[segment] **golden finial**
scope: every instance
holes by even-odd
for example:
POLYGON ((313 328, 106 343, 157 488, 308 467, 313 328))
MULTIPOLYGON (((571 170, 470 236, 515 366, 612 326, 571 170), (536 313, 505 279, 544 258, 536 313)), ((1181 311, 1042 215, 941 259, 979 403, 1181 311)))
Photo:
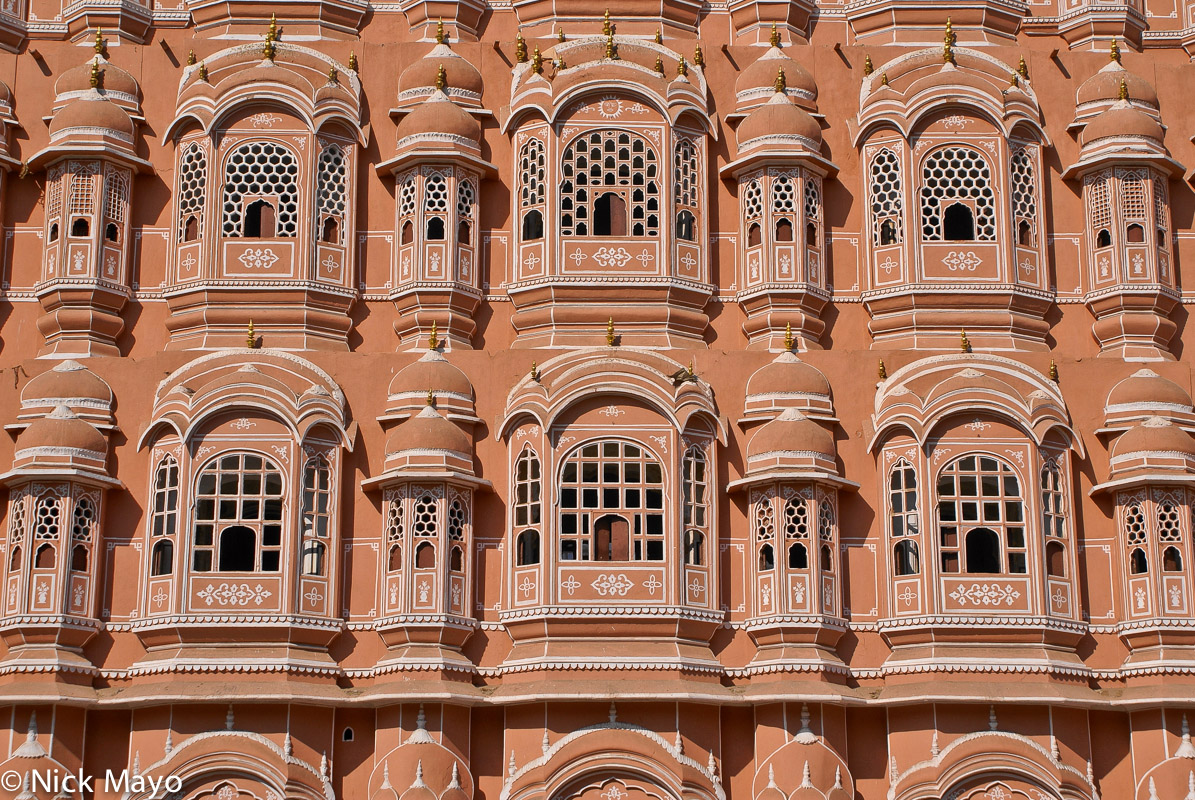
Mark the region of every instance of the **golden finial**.
POLYGON ((1022 78, 1028 80, 1029 78, 1029 71, 1024 57, 1022 56, 1019 61, 1017 69, 1017 74, 1022 78))
POLYGON ((662 30, 658 28, 655 34, 655 44, 663 44, 662 30))
POLYGON ((882 86, 889 86, 889 80, 886 72, 881 74, 881 78, 880 82, 882 86))
POLYGON ((606 328, 606 340, 607 346, 614 347, 616 339, 614 329, 614 322, 612 316, 608 320, 606 328))
POLYGON ((437 333, 437 322, 433 320, 428 340, 428 346, 430 350, 436 350, 439 344, 439 339, 437 333))
POLYGON ((21 164, 21 168, 19 176, 22 179, 26 177, 30 174, 30 170, 28 160, 23 160, 21 164))
POLYGON ((246 331, 246 347, 250 349, 256 349, 257 340, 253 321, 250 318, 246 331))
POLYGON ((435 83, 435 88, 440 91, 444 91, 447 87, 446 71, 443 65, 441 63, 438 67, 435 83))
POLYGON ((612 33, 607 36, 605 52, 605 58, 609 60, 615 60, 619 58, 616 47, 613 34, 612 33))
POLYGON ((874 66, 870 55, 866 55, 863 68, 864 74, 866 76, 870 76, 874 71, 874 66))
POLYGON ((532 70, 536 74, 542 74, 542 69, 543 59, 539 47, 536 46, 531 60, 532 70))
POLYGON ((1015 88, 1019 85, 1019 81, 1020 77, 1016 72, 1011 72, 1010 77, 1009 88, 1015 88))
POLYGON ((784 342, 784 348, 786 352, 793 352, 794 340, 792 332, 791 323, 786 323, 784 342))
POLYGON ((695 361, 692 357, 686 371, 687 377, 692 378, 695 374, 695 361))
POLYGON ((516 63, 525 63, 528 59, 526 43, 520 32, 516 36, 516 63))
POLYGON ((558 42, 563 44, 566 40, 566 37, 562 27, 559 27, 557 32, 558 36, 558 42))
POLYGON ((781 48, 781 40, 777 24, 773 21, 771 28, 769 42, 770 47, 781 48))
POLYGON ((695 66, 702 67, 705 65, 703 51, 698 43, 695 47, 694 58, 693 62, 695 66))
POLYGON ((787 86, 786 81, 786 77, 782 66, 778 71, 774 84, 775 93, 784 94, 786 91, 787 86))
POLYGON ((956 39, 953 29, 951 20, 948 16, 943 41, 943 63, 954 63, 953 47, 956 39))
POLYGON ((1127 101, 1129 98, 1127 83, 1123 77, 1120 82, 1118 93, 1118 100, 1127 101))
POLYGON ((99 87, 101 79, 101 72, 99 66, 99 60, 92 61, 89 79, 90 86, 93 88, 99 87))
POLYGON ((264 59, 272 62, 276 54, 276 48, 275 41, 267 36, 264 44, 263 51, 264 59))
POLYGON ((886 366, 882 358, 878 363, 878 378, 881 380, 886 380, 888 376, 886 366))
POLYGON ((677 66, 677 72, 678 76, 687 76, 688 69, 686 60, 683 56, 679 58, 677 66))
POLYGON ((445 41, 445 33, 442 19, 439 19, 437 23, 437 28, 435 38, 436 44, 443 44, 445 41))
POLYGON ((1058 384, 1059 380, 1059 374, 1057 366, 1054 360, 1052 358, 1051 360, 1048 373, 1049 379, 1058 384))
POLYGON ((270 25, 265 38, 269 41, 277 41, 279 38, 276 14, 272 13, 270 25))
POLYGON ((104 57, 106 48, 106 43, 102 32, 102 28, 97 28, 97 30, 93 47, 95 53, 104 57))
POLYGON ((561 56, 555 60, 556 71, 561 71, 567 68, 565 59, 561 56))
POLYGON ((208 71, 205 62, 200 62, 198 72, 198 79, 203 82, 208 82, 208 71))
POLYGON ((661 75, 664 75, 665 73, 663 62, 661 56, 657 55, 655 66, 655 71, 661 75))
POLYGON ((537 366, 537 362, 533 361, 531 367, 530 372, 530 376, 532 380, 538 382, 540 376, 539 371, 537 366))
POLYGON ((329 83, 336 84, 338 83, 338 69, 334 66, 330 66, 328 77, 329 83))
POLYGON ((354 50, 350 54, 348 61, 348 67, 351 71, 355 72, 359 71, 358 59, 354 50))
POLYGON ((972 353, 972 347, 966 332, 965 330, 960 330, 960 350, 964 353, 972 353))
POLYGON ((610 16, 610 12, 608 8, 604 11, 602 33, 605 36, 610 36, 613 32, 610 16))
POLYGON ((431 408, 435 408, 435 397, 433 389, 429 389, 427 394, 426 401, 426 406, 431 408))
POLYGON ((192 66, 197 63, 197 59, 193 49, 189 50, 188 57, 186 62, 188 66, 192 66))
POLYGON ((1111 41, 1109 54, 1110 56, 1110 60, 1119 63, 1121 62, 1121 54, 1117 39, 1114 36, 1111 41))

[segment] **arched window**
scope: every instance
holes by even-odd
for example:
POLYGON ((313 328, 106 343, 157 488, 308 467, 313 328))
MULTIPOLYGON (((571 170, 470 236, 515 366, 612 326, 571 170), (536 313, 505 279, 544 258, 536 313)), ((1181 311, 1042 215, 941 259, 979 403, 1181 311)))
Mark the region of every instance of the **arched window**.
POLYGON ((663 466, 640 445, 617 441, 589 443, 574 451, 563 464, 560 487, 560 560, 615 560, 662 561, 665 555, 663 518, 664 500, 663 466))
POLYGON ((922 168, 921 206, 922 236, 924 241, 950 241, 953 234, 958 241, 967 231, 966 221, 970 220, 970 236, 963 240, 995 241, 995 191, 987 161, 977 150, 959 146, 952 146, 933 151, 925 161, 922 168))
POLYGON ((704 452, 700 447, 692 446, 686 450, 682 463, 682 481, 683 525, 703 528, 707 527, 708 497, 707 460, 704 452))
POLYGON ((401 544, 391 544, 388 554, 387 566, 388 572, 396 572, 402 569, 402 549, 401 544))
POLYGON ((1111 246, 1112 242, 1110 230, 1112 215, 1109 186, 1111 175, 1109 169, 1086 177, 1084 181, 1087 196, 1089 217, 1092 231, 1094 232, 1097 249, 1111 246))
POLYGON ((346 157, 343 149, 335 144, 330 144, 321 151, 318 162, 317 181, 317 207, 321 230, 321 241, 337 245, 341 244, 341 235, 346 217, 347 183, 346 157))
POLYGON ((292 238, 297 236, 299 216, 298 160, 289 149, 278 143, 267 141, 251 141, 236 147, 226 161, 222 204, 223 214, 222 232, 225 237, 269 238, 276 237, 292 238))
POLYGON ((105 221, 105 238, 112 242, 119 242, 120 232, 127 217, 131 185, 131 173, 122 168, 106 164, 104 172, 104 184, 103 217, 105 221))
POLYGON ((98 515, 97 504, 91 497, 85 495, 77 498, 72 512, 71 533, 71 538, 73 545, 71 567, 73 571, 85 572, 87 568, 89 551, 93 541, 95 529, 98 523, 98 515))
POLYGON ((85 237, 90 235, 90 223, 95 214, 95 188, 98 175, 98 162, 88 162, 71 162, 70 167, 72 174, 68 198, 68 218, 70 222, 70 235, 76 237, 85 237))
POLYGON ((190 242, 198 239, 203 217, 207 179, 207 160, 205 152, 199 143, 193 142, 185 147, 180 158, 178 190, 178 235, 181 242, 190 242))
POLYGON ((54 545, 49 543, 39 545, 35 553, 34 566, 35 569, 53 569, 56 565, 56 549, 54 545))
POLYGON ((1143 243, 1145 239, 1144 227, 1140 224, 1134 223, 1128 226, 1126 230, 1126 241, 1129 243, 1143 243))
POLYGON ((463 548, 459 546, 453 546, 450 551, 449 570, 458 573, 463 572, 463 548))
POLYGON ((59 519, 61 500, 56 494, 49 492, 38 498, 34 513, 33 526, 34 568, 41 569, 53 568, 56 563, 56 543, 60 536, 60 523, 59 519))
POLYGON ((890 148, 882 148, 872 159, 870 169, 870 195, 874 243, 880 246, 900 243, 903 224, 903 183, 899 158, 890 148))
POLYGON ((889 476, 889 510, 890 532, 893 537, 914 536, 919 533, 917 483, 916 470, 902 458, 892 469, 889 476))
POLYGON ((774 550, 772 544, 764 544, 759 549, 758 567, 760 571, 767 571, 773 569, 775 566, 774 550))
POLYGON ((1145 551, 1148 546, 1148 533, 1145 514, 1141 503, 1132 503, 1125 511, 1124 527, 1126 538, 1126 544, 1130 552, 1129 558, 1130 574, 1144 574, 1148 572, 1148 559, 1145 551))
POLYGON ((1061 473, 1056 462, 1052 460, 1046 462, 1041 471, 1042 523, 1042 532, 1045 537, 1066 538, 1066 510, 1061 473))
POLYGON ((169 540, 164 539, 156 542, 153 546, 151 558, 151 576, 159 576, 172 574, 173 568, 173 553, 174 549, 173 542, 169 540))
POLYGON ((543 238, 543 217, 541 211, 534 209, 526 212, 523 217, 522 226, 522 236, 525 241, 537 240, 543 238))
POLYGON ((458 223, 457 243, 467 245, 472 243, 472 237, 471 233, 475 210, 476 200, 476 188, 471 180, 460 180, 457 185, 456 216, 458 223))
POLYGON ((73 220, 71 227, 71 237, 88 237, 90 234, 90 224, 88 219, 80 217, 73 220))
POLYGON ((323 455, 314 455, 305 461, 303 477, 302 512, 302 573, 308 575, 324 575, 324 557, 327 547, 325 543, 330 536, 332 495, 331 482, 331 470, 327 460, 323 455))
POLYGON ((281 471, 267 459, 254 453, 229 453, 209 462, 199 475, 196 491, 194 537, 192 548, 192 567, 197 573, 214 570, 277 572, 280 568, 283 508, 283 479, 281 471))
POLYGON ((962 567, 968 572, 1023 574, 1027 572, 1026 534, 1022 502, 1017 477, 1009 465, 991 456, 969 455, 951 462, 941 473, 937 484, 941 566, 943 574, 958 573, 962 567))
POLYGON ((412 173, 402 181, 399 193, 400 244, 411 244, 414 239, 414 219, 417 209, 417 196, 416 179, 412 173))
POLYGON ((782 174, 773 178, 771 185, 771 197, 772 211, 775 228, 775 242, 788 242, 793 240, 793 221, 796 211, 796 193, 794 181, 789 175, 782 174))
POLYGON ((447 507, 447 532, 448 542, 451 548, 449 555, 449 567, 451 571, 463 572, 463 553, 469 521, 467 502, 463 496, 453 497, 451 492, 447 507))
POLYGON ((808 553, 807 546, 803 543, 799 542, 795 542, 789 545, 788 552, 788 566, 792 569, 807 569, 809 565, 808 560, 808 553))
POLYGON ((416 547, 416 552, 415 565, 417 569, 428 569, 436 567, 435 545, 430 542, 420 542, 416 547))
POLYGON ((800 495, 792 495, 786 500, 783 507, 783 525, 788 557, 789 568, 805 569, 809 566, 808 559, 808 543, 811 527, 808 501, 800 495))
POLYGON ((772 570, 775 565, 774 547, 776 523, 771 495, 763 495, 756 502, 754 525, 755 539, 758 555, 758 568, 762 571, 772 570))
POLYGON ((541 521, 541 487, 540 462, 534 450, 526 445, 517 459, 515 469, 515 492, 514 515, 515 525, 521 527, 531 525, 539 525, 541 521))
POLYGON ((546 188, 546 163, 545 148, 543 142, 535 137, 523 144, 519 154, 519 204, 522 215, 522 240, 529 241, 541 239, 543 235, 543 208, 545 204, 546 188))
POLYGON ((743 209, 744 219, 747 224, 747 246, 756 246, 762 243, 762 230, 760 222, 763 216, 763 190, 759 180, 754 178, 747 185, 743 194, 743 209))
POLYGON ((1167 179, 1161 176, 1155 176, 1152 181, 1153 189, 1157 246, 1164 249, 1169 247, 1169 227, 1170 217, 1167 196, 1167 179))
POLYGON ((1033 246, 1036 238, 1037 215, 1036 210, 1035 151, 1028 146, 1021 146, 1014 151, 1010 159, 1011 183, 1011 195, 1014 223, 1017 229, 1017 243, 1022 246, 1033 246))
POLYGON ((640 136, 625 131, 603 130, 583 134, 566 147, 562 157, 560 192, 561 230, 565 236, 613 235, 654 236, 659 234, 660 202, 659 179, 656 151, 640 136), (598 200, 606 197, 601 208, 603 229, 598 228, 598 200), (620 227, 617 214, 621 211, 624 224, 620 227))
POLYGON ((1183 568, 1183 562, 1181 552, 1177 547, 1172 546, 1167 548, 1163 551, 1162 560, 1162 568, 1164 572, 1182 572, 1183 568))
POLYGON ((1046 557, 1047 575, 1054 577, 1065 577, 1066 573, 1066 556, 1065 549, 1061 543, 1055 541, 1047 543, 1046 550, 1046 557))
POLYGON ((516 566, 523 566, 532 565, 540 563, 540 535, 538 531, 532 530, 525 530, 518 535, 516 546, 516 566))
POLYGON ((417 568, 431 568, 436 566, 436 547, 434 543, 439 534, 439 513, 436 498, 429 494, 422 494, 415 501, 412 511, 412 534, 415 539, 415 559, 417 568))
POLYGON ((693 566, 702 566, 705 560, 704 555, 704 548, 705 536, 701 531, 691 530, 685 532, 684 546, 685 556, 685 564, 693 566))
POLYGON ((674 153, 674 180, 676 196, 676 234, 679 240, 694 241, 696 237, 696 216, 699 211, 700 186, 700 163, 698 146, 694 139, 683 136, 677 138, 674 153))
POLYGON ((905 539, 897 542, 893 550, 894 562, 894 571, 897 576, 918 575, 920 571, 918 547, 915 541, 905 539))
POLYGON ((822 204, 820 179, 812 175, 807 174, 804 183, 804 211, 806 223, 806 237, 805 246, 819 248, 821 244, 820 228, 822 216, 822 204))
POLYGON ((818 530, 821 543, 821 569, 824 573, 833 572, 832 548, 836 546, 837 529, 834 509, 828 500, 821 500, 818 511, 818 530))
POLYGON ((389 571, 394 572, 401 569, 402 559, 402 546, 404 535, 404 514, 403 495, 399 491, 387 490, 385 497, 386 510, 385 525, 385 536, 388 548, 387 562, 389 571))
POLYGON ((1163 572, 1182 572, 1182 559, 1180 549, 1183 539, 1183 532, 1185 521, 1183 517, 1183 508, 1174 497, 1168 496, 1157 503, 1157 533, 1158 547, 1162 550, 1161 561, 1163 572))
POLYGON ((448 211, 448 184, 442 175, 436 173, 429 176, 425 181, 424 189, 425 237, 427 241, 437 241, 445 239, 446 233, 445 224, 445 217, 448 211))

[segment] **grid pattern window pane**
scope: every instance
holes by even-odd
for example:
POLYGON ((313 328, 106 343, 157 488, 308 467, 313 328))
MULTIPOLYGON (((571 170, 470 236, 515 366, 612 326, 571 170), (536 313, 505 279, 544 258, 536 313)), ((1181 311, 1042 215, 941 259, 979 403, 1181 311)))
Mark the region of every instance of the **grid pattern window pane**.
POLYGON ((1043 468, 1041 474, 1042 522, 1043 533, 1046 537, 1065 538, 1066 534, 1064 497, 1061 473, 1056 463, 1049 461, 1043 468))
POLYGON ((664 500, 663 467, 650 453, 638 445, 616 440, 587 444, 573 453, 565 462, 562 472, 560 498, 560 559, 565 560, 632 560, 663 561, 665 550, 663 518, 664 500))
POLYGON ((917 481, 916 473, 912 465, 902 459, 894 466, 889 477, 889 497, 891 534, 893 537, 914 536, 919 532, 917 481))
POLYGON ((979 241, 995 241, 995 212, 994 189, 988 164, 978 151, 963 147, 947 147, 932 153, 927 159, 922 169, 921 210, 923 238, 927 241, 940 241, 944 240, 942 216, 945 208, 954 200, 969 200, 974 214, 975 239, 979 241))
MULTIPOLYGON (((324 148, 321 152, 318 164, 317 184, 318 188, 317 197, 319 215, 321 220, 331 217, 343 222, 345 215, 347 188, 347 173, 345 152, 337 145, 333 144, 324 148)), ((338 230, 339 236, 343 238, 343 224, 338 230)))
POLYGON ((898 243, 903 235, 903 191, 900 162, 896 154, 891 149, 885 148, 879 151, 871 161, 870 174, 871 203, 873 238, 875 246, 884 244, 881 239, 881 224, 887 220, 893 220, 898 243))
POLYGON ((524 144, 520 153, 520 202, 522 209, 544 204, 545 199, 546 187, 546 158, 544 144, 538 139, 533 138, 524 144))
POLYGON ((640 136, 625 131, 605 130, 584 134, 566 147, 562 160, 562 177, 560 193, 561 230, 564 235, 588 236, 595 233, 595 209, 598 199, 609 193, 620 196, 628 211, 628 233, 634 236, 653 236, 659 233, 659 185, 658 162, 655 150, 640 136))
POLYGON ((303 484, 303 525, 304 535, 313 535, 320 538, 327 538, 330 532, 332 495, 331 482, 331 469, 326 458, 320 454, 308 459, 304 467, 303 484))
POLYGON ((1121 212, 1124 219, 1141 220, 1146 220, 1150 217, 1147 212, 1146 177, 1144 172, 1134 171, 1120 171, 1120 182, 1119 193, 1121 212))
POLYGON ((1018 479, 1009 465, 995 457, 974 455, 961 458, 951 463, 942 471, 937 484, 941 564, 943 573, 1022 574, 1027 572, 1026 528, 1018 479))
POLYGON ((745 218, 749 220, 761 218, 763 211, 763 191, 761 186, 759 180, 752 180, 748 185, 744 193, 744 208, 745 218))
POLYGON ((279 144, 267 141, 246 143, 233 150, 226 163, 223 196, 223 234, 229 237, 241 237, 245 199, 259 197, 277 198, 275 234, 280 237, 296 237, 298 221, 298 161, 291 151, 279 144))
POLYGON ((234 453, 221 456, 209 463, 200 473, 197 485, 194 518, 193 569, 199 572, 215 570, 275 572, 279 570, 282 543, 284 486, 282 473, 273 463, 259 455, 251 453, 234 453))
POLYGON ((677 206, 694 210, 698 208, 700 170, 697 145, 691 138, 682 137, 677 140, 675 151, 675 184, 677 206))
POLYGON ((63 180, 64 168, 60 166, 53 169, 49 172, 47 177, 48 187, 48 193, 46 207, 47 220, 60 215, 62 207, 63 180))
POLYGON ((202 230, 203 211, 206 188, 207 168, 206 154, 199 144, 193 142, 184 151, 180 161, 178 238, 181 242, 185 238, 186 219, 193 217, 198 221, 198 229, 202 230))
POLYGON ((525 447, 518 457, 515 467, 515 524, 519 526, 538 525, 541 521, 541 468, 539 459, 532 449, 525 447))
POLYGON ((68 213, 72 216, 87 216, 93 214, 95 201, 94 194, 95 179, 98 171, 97 163, 93 162, 70 162, 70 170, 72 174, 69 195, 68 213))
POLYGON ((1036 210, 1034 166, 1034 153, 1029 147, 1021 147, 1014 152, 1010 160, 1012 183, 1012 201, 1014 216, 1018 223, 1023 220, 1036 227, 1036 210))
POLYGON ((691 447, 686 452, 682 466, 683 514, 683 524, 687 526, 706 527, 708 503, 707 461, 704 453, 699 447, 691 447))
POLYGON ((179 490, 179 466, 173 455, 167 455, 159 464, 155 472, 151 517, 151 535, 155 537, 160 536, 172 536, 176 533, 179 490))
POLYGON ((120 168, 106 167, 105 172, 104 195, 104 217, 111 222, 123 223, 127 215, 131 178, 128 172, 120 168))
POLYGON ((1087 178, 1086 183, 1088 188, 1090 209, 1093 230, 1097 232, 1110 227, 1111 221, 1111 208, 1109 198, 1109 173, 1105 171, 1087 178))
POLYGON ((1155 212, 1155 225, 1164 236, 1169 229, 1169 221, 1167 197, 1167 182, 1165 178, 1155 176, 1153 180, 1153 192, 1155 212))

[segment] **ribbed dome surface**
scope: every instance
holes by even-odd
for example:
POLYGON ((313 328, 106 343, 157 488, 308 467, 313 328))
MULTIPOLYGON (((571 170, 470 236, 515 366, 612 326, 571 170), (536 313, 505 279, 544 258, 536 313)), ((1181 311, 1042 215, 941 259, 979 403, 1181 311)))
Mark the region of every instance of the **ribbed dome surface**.
POLYGON ((1083 129, 1081 141, 1084 145, 1102 139, 1120 137, 1147 138, 1160 143, 1164 136, 1163 128, 1155 118, 1123 101, 1118 101, 1116 105, 1102 112, 1083 129))
POLYGON ((462 429, 442 416, 432 406, 427 406, 423 411, 407 420, 392 431, 387 440, 385 450, 387 456, 409 450, 431 450, 448 451, 471 459, 472 447, 472 440, 462 429))
POLYGON ((1176 453, 1195 457, 1195 439, 1169 421, 1160 417, 1151 417, 1140 424, 1128 430, 1112 445, 1112 457, 1122 457, 1134 453, 1153 452, 1176 453))
POLYGON ((784 94, 777 92, 768 102, 751 112, 740 125, 737 132, 737 140, 741 149, 747 143, 762 137, 773 136, 798 136, 820 145, 822 138, 821 128, 813 117, 784 94))
POLYGON ((442 92, 436 91, 424 102, 414 108, 398 125, 398 141, 413 136, 431 134, 457 136, 477 143, 480 138, 480 126, 477 121, 452 101, 442 92))
POLYGON ((127 113, 97 92, 93 92, 71 102, 55 115, 49 126, 51 135, 61 131, 77 128, 97 128, 116 132, 131 137, 134 131, 133 122, 127 113))
POLYGON ((49 447, 82 450, 96 453, 107 454, 107 440, 97 429, 87 422, 79 418, 65 406, 58 406, 49 416, 34 421, 19 436, 17 450, 49 447))
POLYGON ((768 453, 779 452, 809 452, 824 456, 831 461, 835 458, 836 450, 832 434, 820 425, 794 409, 788 409, 774 420, 762 426, 751 439, 747 449, 748 459, 768 453))

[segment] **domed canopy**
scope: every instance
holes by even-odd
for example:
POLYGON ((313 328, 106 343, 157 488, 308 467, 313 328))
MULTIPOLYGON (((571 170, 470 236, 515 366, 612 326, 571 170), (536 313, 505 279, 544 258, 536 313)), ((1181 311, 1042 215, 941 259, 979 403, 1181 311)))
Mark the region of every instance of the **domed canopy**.
POLYGON ((1155 416, 1130 429, 1118 438, 1112 447, 1111 453, 1114 460, 1136 454, 1151 453, 1172 453, 1195 458, 1195 439, 1168 420, 1155 416))
POLYGON ((1169 416, 1166 411, 1190 414, 1193 409, 1192 397, 1183 388, 1176 383, 1147 368, 1143 368, 1116 384, 1109 393, 1106 403, 1106 412, 1110 417, 1116 413, 1153 411, 1157 416, 1169 416))
POLYGON ((775 454, 787 454, 811 456, 816 459, 825 459, 832 463, 836 456, 836 448, 832 434, 819 424, 805 416, 795 409, 786 409, 779 417, 760 428, 751 439, 747 449, 748 462, 775 454))
POLYGON ((448 98, 443 91, 436 90, 427 100, 419 105, 398 124, 398 138, 401 147, 403 141, 411 137, 453 137, 465 140, 475 148, 480 139, 480 125, 475 119, 448 98))
POLYGON ((773 92, 778 72, 783 70, 786 83, 786 92, 798 104, 810 111, 816 110, 817 86, 811 74, 777 46, 772 46, 758 59, 741 72, 735 84, 737 102, 740 108, 748 107, 768 99, 773 92))
POLYGON ((793 352, 785 351, 772 361, 755 372, 747 381, 745 411, 748 418, 769 416, 788 408, 796 408, 804 414, 817 418, 830 418, 833 412, 830 384, 824 374, 814 367, 802 361, 793 352))
POLYGON ((64 72, 55 82, 56 106, 60 106, 71 99, 86 93, 95 88, 123 105, 131 103, 136 105, 140 90, 138 83, 131 74, 111 63, 101 55, 97 54, 91 59, 64 72), (94 88, 92 82, 93 73, 97 80, 94 88))
POLYGON ((1084 129, 1081 136, 1081 144, 1086 145, 1105 139, 1118 138, 1142 138, 1151 140, 1160 144, 1164 136, 1163 128, 1155 118, 1134 107, 1124 100, 1120 100, 1115 105, 1096 116, 1084 129))
POLYGON ((439 72, 443 67, 446 86, 445 91, 449 96, 460 100, 471 106, 479 106, 483 87, 483 81, 480 72, 468 61, 456 53, 445 42, 439 42, 427 55, 413 63, 403 70, 399 78, 399 101, 400 105, 424 99, 433 93, 439 80, 439 72))
POLYGON ((13 469, 2 478, 7 483, 47 476, 70 476, 108 485, 116 483, 107 476, 106 465, 108 444, 104 435, 89 423, 79 418, 68 407, 60 405, 48 416, 33 421, 18 437, 13 460, 13 469))
POLYGON ((428 405, 421 412, 394 429, 387 439, 386 446, 387 457, 407 451, 420 450, 447 452, 452 454, 471 458, 472 442, 470 438, 464 431, 437 412, 432 406, 428 405))
POLYGON ((799 107, 784 92, 774 91, 772 97, 768 102, 751 112, 736 130, 740 154, 753 145, 763 145, 770 139, 783 141, 791 148, 791 137, 796 137, 810 150, 819 151, 822 140, 821 129, 816 120, 807 112, 799 107))
POLYGON ((64 360, 51 369, 36 376, 27 383, 21 394, 21 419, 27 419, 32 412, 39 416, 60 405, 66 406, 78 415, 109 422, 113 394, 108 384, 77 361, 64 360))
POLYGON ((445 412, 450 418, 461 417, 475 420, 474 389, 466 374, 455 366, 438 350, 429 349, 420 359, 404 367, 395 375, 389 384, 387 414, 405 416, 417 413, 424 407, 427 393, 431 390, 435 394, 437 408, 445 412))
POLYGON ((134 124, 126 111, 110 101, 102 94, 92 89, 67 105, 54 115, 49 127, 51 141, 75 129, 97 129, 104 132, 114 133, 121 138, 131 140, 134 133, 134 124))
POLYGON ((1085 81, 1080 87, 1076 95, 1076 101, 1079 106, 1091 103, 1116 102, 1121 94, 1121 82, 1125 84, 1129 96, 1133 101, 1157 109, 1159 104, 1157 95, 1153 86, 1143 78, 1125 69, 1118 60, 1112 60, 1099 71, 1085 81))
POLYGON ((107 451, 107 440, 94 426, 79 418, 65 406, 59 405, 50 415, 34 421, 19 435, 17 447, 18 451, 46 448, 78 450, 93 454, 104 455, 107 451))

